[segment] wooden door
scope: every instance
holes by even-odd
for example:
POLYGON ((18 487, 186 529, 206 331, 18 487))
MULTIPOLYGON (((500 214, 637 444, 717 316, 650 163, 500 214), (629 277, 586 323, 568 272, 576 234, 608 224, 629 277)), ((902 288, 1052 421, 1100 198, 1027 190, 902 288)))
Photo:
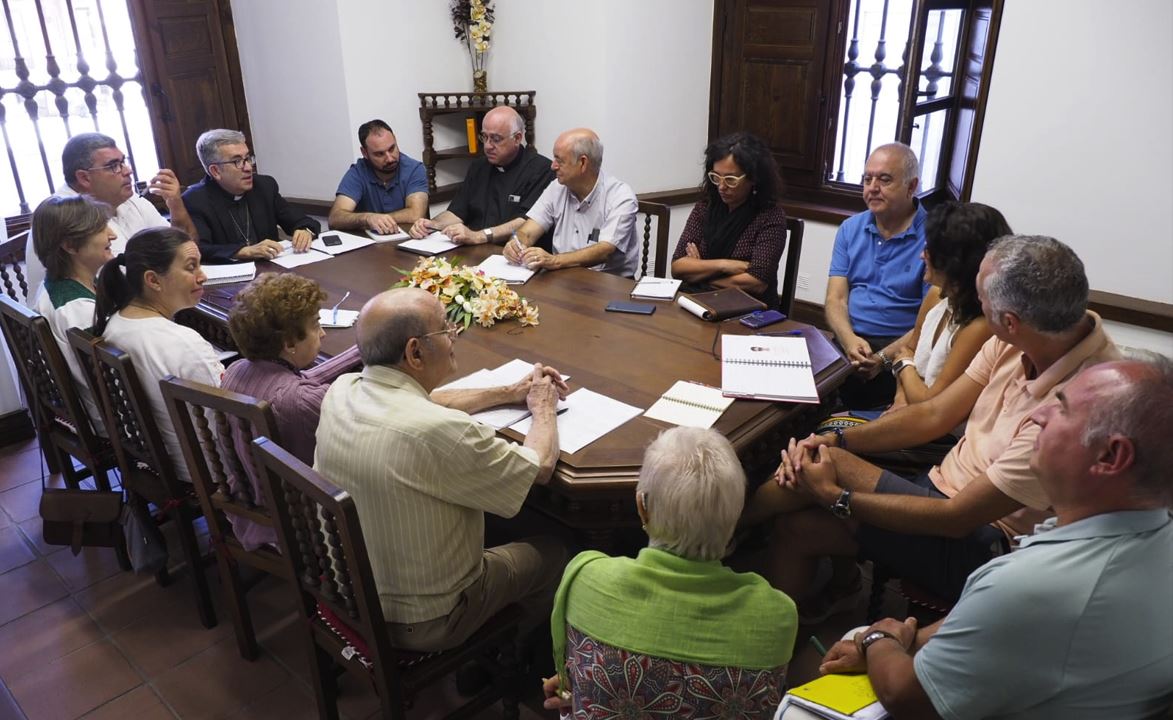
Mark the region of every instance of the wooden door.
POLYGON ((198 181, 204 174, 195 152, 195 141, 202 132, 215 128, 237 129, 249 133, 234 30, 228 0, 130 0, 131 16, 144 74, 153 129, 163 165, 172 168, 184 186, 198 181))

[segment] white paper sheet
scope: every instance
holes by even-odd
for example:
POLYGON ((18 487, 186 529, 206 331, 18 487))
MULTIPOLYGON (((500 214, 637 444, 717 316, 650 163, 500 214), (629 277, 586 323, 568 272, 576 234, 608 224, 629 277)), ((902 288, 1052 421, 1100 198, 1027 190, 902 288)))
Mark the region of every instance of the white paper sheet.
POLYGON ((510 284, 525 284, 536 272, 521 265, 511 265, 503 255, 492 255, 484 260, 477 268, 488 276, 501 279, 510 284))
POLYGON ((366 233, 374 242, 378 243, 408 240, 411 236, 406 232, 402 231, 390 234, 380 234, 368 229, 366 233))
POLYGON ((630 296, 634 299, 672 300, 683 281, 677 279, 659 278, 650 276, 646 276, 637 283, 630 296))
POLYGON ((321 309, 319 312, 319 323, 322 328, 343 328, 352 327, 355 323, 358 317, 359 311, 338 309, 335 321, 334 311, 330 309, 321 309))
MULTIPOLYGON (((582 387, 568 396, 565 402, 567 411, 557 416, 557 422, 560 451, 573 454, 643 412, 642 408, 629 405, 582 387)), ((532 417, 526 417, 510 427, 525 436, 532 429, 532 417)))
POLYGON ((247 262, 221 265, 200 265, 206 277, 205 285, 213 285, 226 284, 251 280, 256 274, 256 262, 247 262))
MULTIPOLYGON (((438 387, 437 390, 476 389, 497 387, 514 383, 532 372, 533 364, 519 359, 514 359, 495 369, 482 369, 438 387)), ((498 430, 511 426, 530 414, 527 406, 523 404, 515 406, 502 406, 482 411, 471 415, 477 420, 498 430)), ((567 407, 564 401, 558 404, 559 409, 567 407)), ((563 381, 569 380, 569 376, 562 375, 563 381)))
POLYGON ((438 254, 455 248, 459 246, 441 232, 436 231, 422 239, 405 241, 399 244, 398 248, 404 250, 427 256, 438 254))
POLYGON ((313 263, 331 259, 331 255, 314 250, 312 247, 304 253, 294 253, 291 241, 286 240, 281 242, 283 249, 282 253, 271 261, 285 268, 290 269, 313 263))
POLYGON ((332 230, 323 233, 312 241, 311 248, 330 255, 337 255, 374 244, 373 240, 360 236, 338 231, 332 230), (340 245, 326 245, 323 238, 335 236, 342 241, 340 245))

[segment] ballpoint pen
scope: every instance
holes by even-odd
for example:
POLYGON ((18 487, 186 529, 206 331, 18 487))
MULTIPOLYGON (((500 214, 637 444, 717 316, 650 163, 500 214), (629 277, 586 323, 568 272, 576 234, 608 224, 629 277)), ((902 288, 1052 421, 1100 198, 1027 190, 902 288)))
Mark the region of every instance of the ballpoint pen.
POLYGON ((338 321, 338 311, 339 307, 349 296, 352 293, 348 290, 338 302, 333 306, 332 311, 332 320, 330 324, 337 325, 338 321))

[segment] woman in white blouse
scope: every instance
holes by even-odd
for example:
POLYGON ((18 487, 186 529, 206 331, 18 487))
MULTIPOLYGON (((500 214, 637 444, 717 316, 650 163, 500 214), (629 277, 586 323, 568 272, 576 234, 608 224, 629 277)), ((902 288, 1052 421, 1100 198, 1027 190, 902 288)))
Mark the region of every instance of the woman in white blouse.
POLYGON ((197 243, 181 230, 166 227, 142 230, 131 237, 124 252, 107 263, 98 278, 95 329, 107 342, 130 354, 150 402, 155 420, 179 476, 186 480, 190 479, 176 433, 161 396, 159 381, 168 374, 218 387, 224 370, 213 346, 193 330, 175 323, 172 318, 178 311, 195 306, 201 298, 206 277, 200 266, 200 253, 197 243))

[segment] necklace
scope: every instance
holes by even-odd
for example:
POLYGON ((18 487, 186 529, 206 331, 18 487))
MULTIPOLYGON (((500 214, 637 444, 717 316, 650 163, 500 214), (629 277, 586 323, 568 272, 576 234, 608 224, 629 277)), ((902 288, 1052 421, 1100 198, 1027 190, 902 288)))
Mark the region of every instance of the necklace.
POLYGON ((155 307, 135 302, 131 302, 127 305, 130 307, 134 307, 157 314, 165 319, 171 320, 171 317, 155 307))
POLYGON ((251 222, 250 211, 246 201, 242 198, 244 209, 244 228, 242 229, 240 224, 238 224, 233 211, 229 210, 228 214, 231 221, 238 234, 240 235, 245 245, 252 245, 249 231, 251 228, 251 222))

